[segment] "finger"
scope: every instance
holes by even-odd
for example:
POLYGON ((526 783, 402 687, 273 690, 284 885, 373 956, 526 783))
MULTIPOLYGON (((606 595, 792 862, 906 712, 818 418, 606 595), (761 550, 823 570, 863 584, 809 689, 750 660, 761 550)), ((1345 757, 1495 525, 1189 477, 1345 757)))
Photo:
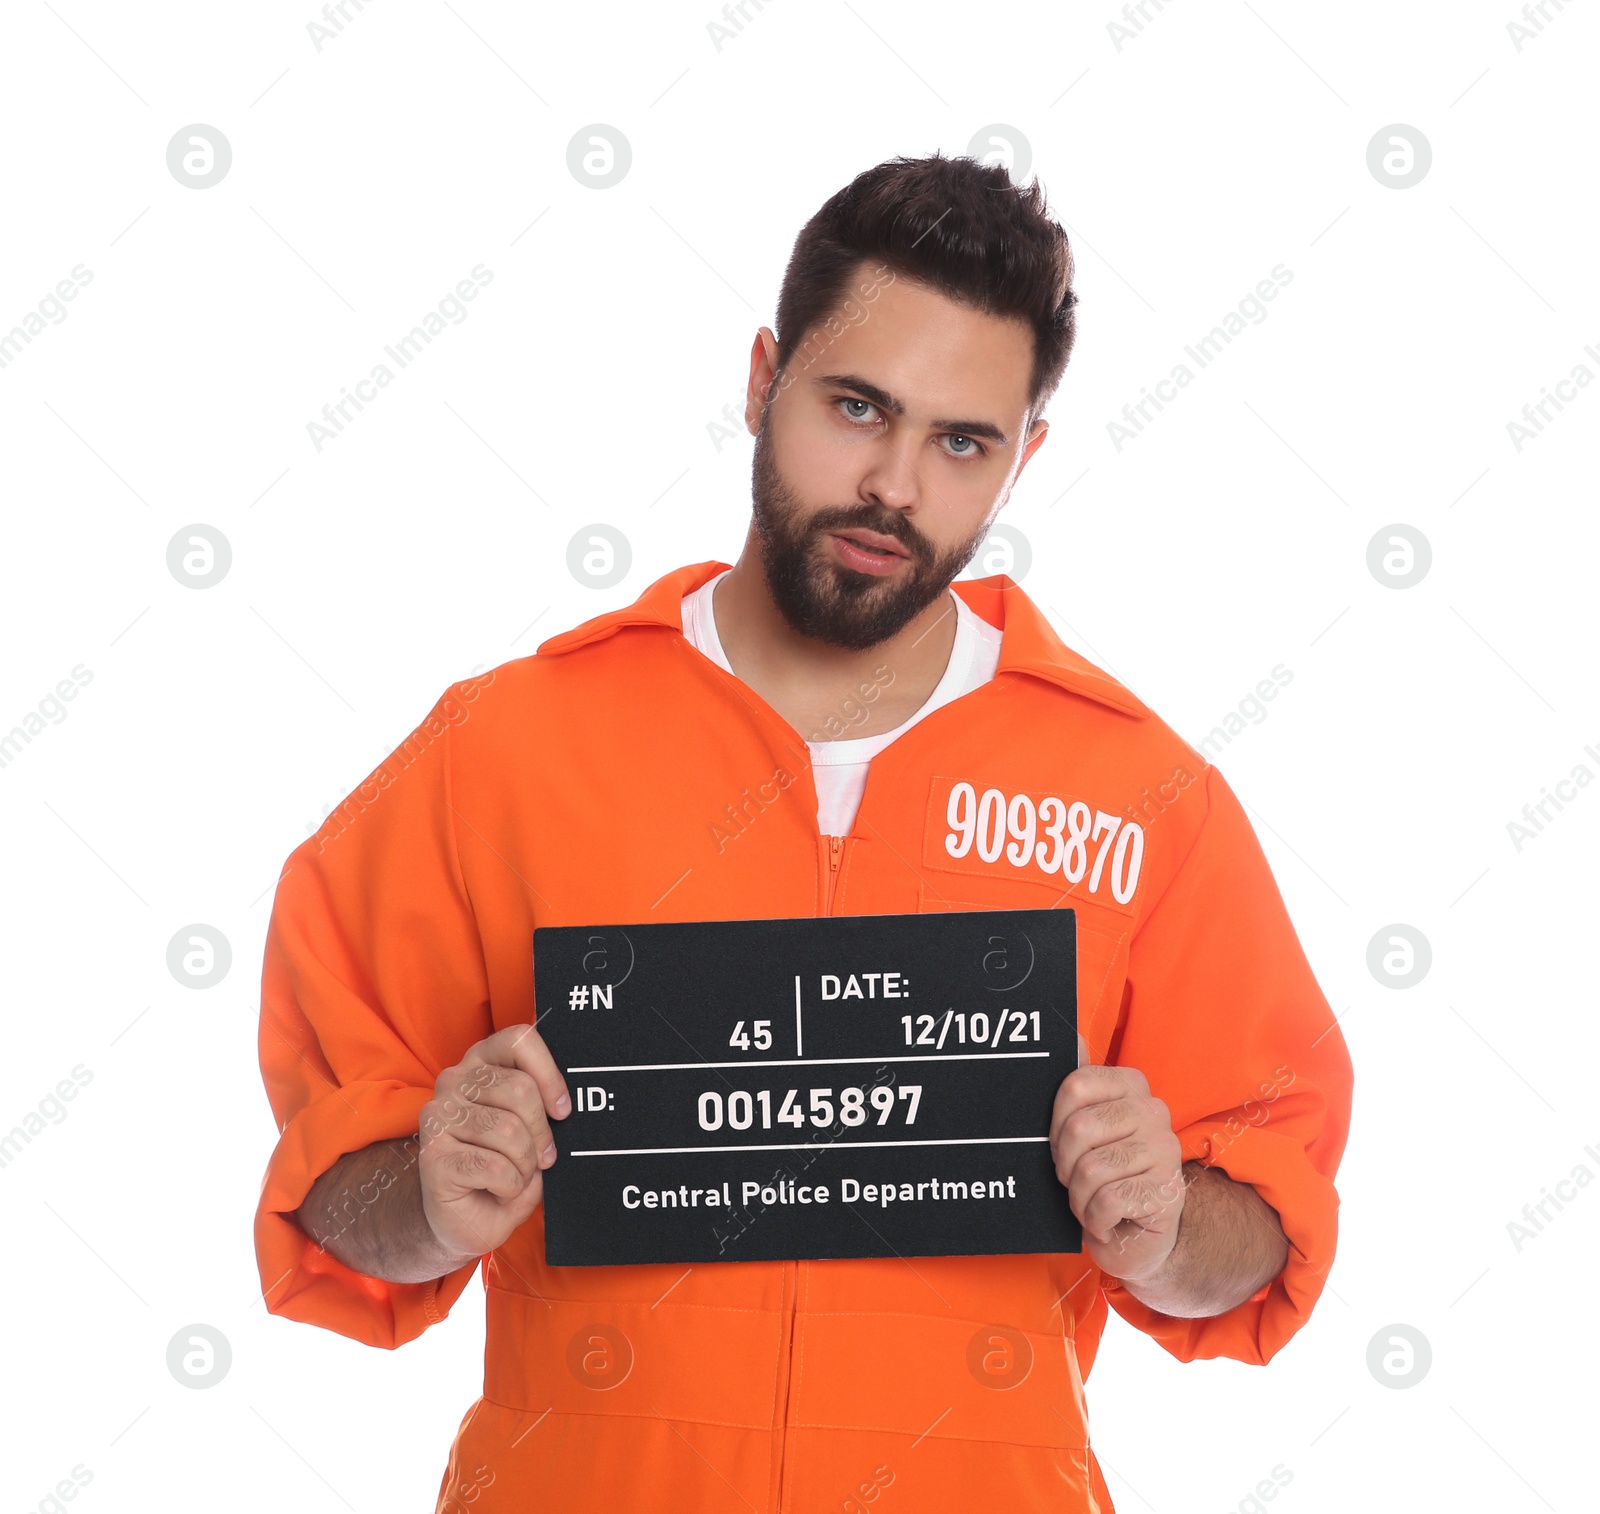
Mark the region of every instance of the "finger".
POLYGON ((480 1063, 516 1067, 530 1075, 539 1087, 547 1112, 556 1119, 564 1118, 572 1107, 566 1082, 544 1042, 531 1023, 507 1027, 473 1046, 463 1062, 464 1066, 480 1063))
MULTIPOLYGON (((1093 1203, 1103 1190, 1125 1190, 1129 1182, 1153 1174, 1158 1167, 1158 1154, 1137 1139, 1128 1139, 1095 1148, 1083 1154, 1069 1171, 1066 1185, 1073 1210, 1081 1219, 1092 1212, 1099 1213, 1093 1203)), ((1130 1198, 1126 1192, 1121 1192, 1121 1199, 1130 1198)))
POLYGON ((519 1114, 476 1100, 446 1101, 434 1100, 424 1110, 424 1119, 437 1127, 440 1138, 498 1153, 517 1167, 525 1183, 541 1166, 540 1156, 549 1142, 548 1129, 541 1117, 537 1131, 531 1129, 519 1114))
POLYGON ((1085 1231, 1084 1251, 1101 1270, 1114 1277, 1144 1276, 1149 1271, 1149 1261, 1153 1250, 1163 1255, 1170 1253, 1171 1246, 1160 1231, 1142 1227, 1130 1220, 1120 1221, 1104 1238, 1085 1231))
POLYGON ((503 1200, 511 1200, 524 1192, 530 1181, 507 1156, 490 1148, 462 1142, 445 1134, 423 1149, 421 1160, 427 1169, 434 1195, 444 1203, 473 1191, 483 1191, 503 1200))
MULTIPOLYGON (((473 1104, 506 1111, 520 1121, 530 1133, 533 1150, 537 1156, 555 1148, 540 1089, 532 1077, 520 1069, 479 1063, 468 1076, 469 1086, 463 1089, 464 1098, 473 1104)), ((549 1161, 541 1161, 540 1166, 549 1166, 549 1161)))
POLYGON ((1147 1097, 1149 1092, 1148 1082, 1137 1069, 1108 1066, 1090 1066, 1080 1068, 1068 1074, 1058 1088, 1052 1112, 1052 1128, 1058 1125, 1060 1120, 1077 1109, 1092 1104, 1132 1097, 1147 1097))
POLYGON ((1083 1159, 1095 1149, 1128 1139, 1139 1131, 1141 1110, 1135 1100, 1117 1099, 1108 1102, 1088 1105, 1078 1108, 1057 1121, 1052 1131, 1052 1145, 1058 1172, 1069 1176, 1083 1159))
POLYGON ((1078 1054, 1077 1067, 1081 1068, 1089 1066, 1091 1062, 1091 1055, 1086 1041, 1080 1031, 1077 1035, 1077 1044, 1078 1054))
POLYGON ((1151 1173, 1144 1174, 1104 1184, 1089 1199, 1080 1217, 1084 1227, 1101 1240, 1108 1240, 1120 1224, 1125 1221, 1144 1229, 1161 1229, 1163 1219, 1176 1205, 1174 1185, 1158 1181, 1151 1173))

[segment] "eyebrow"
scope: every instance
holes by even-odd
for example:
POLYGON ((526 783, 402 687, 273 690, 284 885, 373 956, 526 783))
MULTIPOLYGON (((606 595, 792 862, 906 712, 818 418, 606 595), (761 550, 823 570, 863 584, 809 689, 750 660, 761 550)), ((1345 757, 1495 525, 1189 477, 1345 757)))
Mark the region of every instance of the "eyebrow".
MULTIPOLYGON (((882 409, 898 417, 905 416, 905 406, 903 402, 879 386, 857 375, 843 374, 831 374, 817 377, 813 382, 817 387, 834 387, 848 389, 882 409)), ((948 420, 938 419, 930 423, 935 430, 953 432, 975 438, 986 439, 1001 447, 1008 445, 1008 439, 1002 429, 991 422, 978 420, 948 420)))

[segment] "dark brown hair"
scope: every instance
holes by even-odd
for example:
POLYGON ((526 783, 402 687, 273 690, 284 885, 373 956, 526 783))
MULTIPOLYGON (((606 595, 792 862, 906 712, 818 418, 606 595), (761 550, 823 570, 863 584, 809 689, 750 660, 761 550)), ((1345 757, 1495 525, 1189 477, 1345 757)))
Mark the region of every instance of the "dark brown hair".
POLYGON ((778 367, 781 374, 810 332, 840 311, 852 297, 851 279, 864 260, 874 273, 880 265, 990 315, 1023 319, 1034 332, 1034 357, 1029 383, 1029 420, 1036 418, 1058 385, 1075 341, 1073 257, 1065 231, 1050 216, 1038 181, 1019 187, 1002 166, 937 154, 917 159, 896 157, 865 171, 829 199, 799 232, 784 276, 777 309, 778 367))

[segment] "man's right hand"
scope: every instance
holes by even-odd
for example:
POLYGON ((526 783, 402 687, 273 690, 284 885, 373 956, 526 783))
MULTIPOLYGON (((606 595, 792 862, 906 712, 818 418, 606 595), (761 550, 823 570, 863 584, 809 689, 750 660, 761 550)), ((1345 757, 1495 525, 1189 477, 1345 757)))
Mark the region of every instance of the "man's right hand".
POLYGON ((421 1110, 419 1166, 423 1214, 442 1252, 458 1258, 457 1266, 494 1250, 527 1220, 542 1199, 542 1173, 557 1157, 548 1120, 565 1118, 572 1108, 568 1088, 545 1043, 531 1024, 509 1026, 472 1046, 458 1064, 442 1071, 436 1080, 435 1097, 421 1110))

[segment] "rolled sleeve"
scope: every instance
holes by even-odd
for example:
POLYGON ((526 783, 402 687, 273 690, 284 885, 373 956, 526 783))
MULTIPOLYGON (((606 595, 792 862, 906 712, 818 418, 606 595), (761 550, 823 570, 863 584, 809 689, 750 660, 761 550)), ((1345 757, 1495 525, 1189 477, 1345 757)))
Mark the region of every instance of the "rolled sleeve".
POLYGON ((444 1317, 476 1270, 476 1261, 428 1283, 399 1284, 364 1276, 347 1267, 305 1235, 294 1215, 317 1179, 342 1156, 381 1140, 415 1135, 438 1073, 493 1030, 481 944, 456 856, 450 786, 450 730, 469 707, 457 685, 388 759, 331 814, 319 832, 290 855, 277 888, 265 946, 258 1046, 263 1083, 280 1132, 263 1179, 254 1227, 258 1267, 268 1311, 392 1350, 444 1317))
POLYGON ((1103 1286, 1111 1307, 1181 1360, 1219 1356, 1264 1364, 1304 1325, 1324 1286, 1336 1247, 1338 1198, 1333 1180, 1348 1136, 1353 1074, 1345 1043, 1302 949, 1257 838, 1237 798, 1213 765, 1205 777, 1207 813, 1188 855, 1133 937, 1124 1007, 1111 1060, 1144 1071, 1153 1093, 1168 1103, 1185 1158, 1221 1168, 1233 1180, 1251 1185, 1277 1211, 1290 1247, 1282 1274, 1247 1301, 1216 1317, 1181 1320, 1150 1309, 1109 1277, 1103 1286))

